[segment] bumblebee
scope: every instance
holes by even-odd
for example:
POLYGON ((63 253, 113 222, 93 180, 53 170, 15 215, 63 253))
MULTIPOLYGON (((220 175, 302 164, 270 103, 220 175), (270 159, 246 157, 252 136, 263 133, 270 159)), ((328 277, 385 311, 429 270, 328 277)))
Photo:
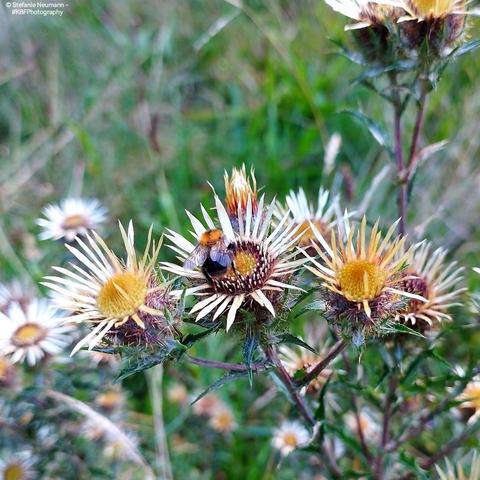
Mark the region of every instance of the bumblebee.
POLYGON ((206 277, 209 278, 223 274, 233 262, 234 248, 233 244, 226 245, 224 234, 220 229, 213 229, 205 232, 200 236, 198 244, 189 256, 184 263, 184 268, 192 270, 200 266, 206 277))

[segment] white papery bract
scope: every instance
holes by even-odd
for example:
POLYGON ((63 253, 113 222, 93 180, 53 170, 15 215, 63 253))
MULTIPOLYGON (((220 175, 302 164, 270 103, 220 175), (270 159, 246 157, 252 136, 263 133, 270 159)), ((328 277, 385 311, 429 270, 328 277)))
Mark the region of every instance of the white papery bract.
MULTIPOLYGON (((226 326, 227 332, 234 322, 238 309, 252 300, 275 316, 275 309, 270 298, 271 293, 278 293, 285 289, 300 289, 286 281, 306 260, 296 258, 298 254, 293 248, 298 239, 298 233, 291 220, 289 211, 284 215, 275 228, 270 228, 275 205, 274 201, 264 210, 264 195, 258 203, 257 214, 253 213, 251 197, 248 198, 244 214, 242 208, 238 208, 237 217, 230 217, 220 199, 215 194, 215 202, 218 218, 224 241, 232 253, 232 264, 221 275, 207 276, 201 268, 191 268, 167 262, 161 263, 164 269, 192 281, 194 286, 186 289, 186 294, 205 297, 192 308, 190 313, 197 313, 197 321, 213 312, 213 321, 228 310, 226 326)), ((183 264, 195 249, 202 235, 209 230, 218 229, 213 220, 202 205, 203 222, 187 212, 194 230, 191 234, 195 243, 169 229, 166 237, 173 243, 168 246, 175 251, 183 264)), ((177 291, 180 296, 184 291, 177 291)))

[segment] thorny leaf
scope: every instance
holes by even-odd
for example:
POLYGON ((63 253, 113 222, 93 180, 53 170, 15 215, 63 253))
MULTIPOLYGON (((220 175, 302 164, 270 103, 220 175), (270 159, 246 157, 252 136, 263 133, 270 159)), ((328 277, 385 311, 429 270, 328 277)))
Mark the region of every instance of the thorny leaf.
POLYGON ((280 335, 279 336, 279 342, 277 343, 288 343, 296 345, 304 348, 310 351, 315 354, 317 354, 316 350, 301 339, 289 333, 284 333, 280 335))
POLYGON ((178 358, 187 350, 186 346, 177 341, 172 339, 167 341, 164 346, 160 347, 157 351, 153 352, 151 350, 133 351, 128 355, 124 353, 122 354, 123 360, 121 369, 114 381, 114 384, 134 374, 141 372, 161 363, 168 359, 178 358))

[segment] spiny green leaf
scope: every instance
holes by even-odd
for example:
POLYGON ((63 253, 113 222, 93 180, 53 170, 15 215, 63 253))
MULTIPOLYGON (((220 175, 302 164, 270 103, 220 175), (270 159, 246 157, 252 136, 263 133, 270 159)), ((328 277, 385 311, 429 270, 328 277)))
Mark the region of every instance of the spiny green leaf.
POLYGON ((391 152, 390 140, 389 136, 383 128, 376 122, 370 118, 360 111, 349 110, 346 110, 339 112, 351 115, 359 120, 366 126, 370 133, 377 142, 382 146, 386 148, 391 152))
POLYGON ((279 336, 279 342, 277 343, 286 343, 293 344, 299 346, 300 346, 316 354, 317 354, 316 350, 301 339, 289 333, 284 333, 279 336))

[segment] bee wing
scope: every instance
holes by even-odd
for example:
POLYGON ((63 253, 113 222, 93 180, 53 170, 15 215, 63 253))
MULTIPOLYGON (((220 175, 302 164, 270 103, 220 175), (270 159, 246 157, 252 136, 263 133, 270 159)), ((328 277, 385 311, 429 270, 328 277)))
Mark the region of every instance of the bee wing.
POLYGON ((214 261, 225 267, 229 267, 232 262, 232 253, 227 249, 226 245, 222 242, 218 242, 216 245, 211 248, 209 256, 214 261))
POLYGON ((183 267, 186 269, 192 270, 205 262, 208 257, 208 249, 200 245, 198 245, 191 253, 184 262, 183 267))

